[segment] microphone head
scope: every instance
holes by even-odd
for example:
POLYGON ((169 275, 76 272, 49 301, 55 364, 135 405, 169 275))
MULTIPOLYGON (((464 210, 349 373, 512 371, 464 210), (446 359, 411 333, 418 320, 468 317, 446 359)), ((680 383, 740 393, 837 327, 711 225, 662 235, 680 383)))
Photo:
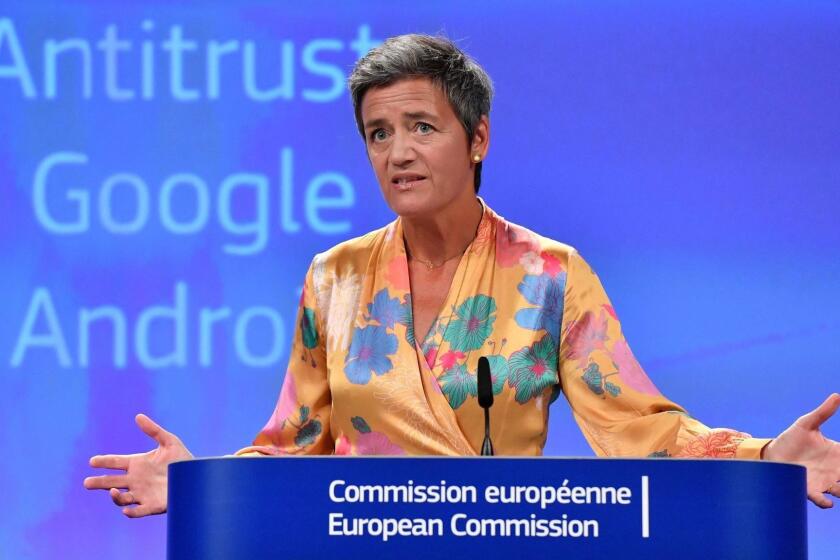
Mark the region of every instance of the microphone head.
POLYGON ((477 392, 478 402, 481 407, 486 409, 492 406, 494 399, 490 366, 489 360, 483 356, 478 359, 477 382, 477 392))

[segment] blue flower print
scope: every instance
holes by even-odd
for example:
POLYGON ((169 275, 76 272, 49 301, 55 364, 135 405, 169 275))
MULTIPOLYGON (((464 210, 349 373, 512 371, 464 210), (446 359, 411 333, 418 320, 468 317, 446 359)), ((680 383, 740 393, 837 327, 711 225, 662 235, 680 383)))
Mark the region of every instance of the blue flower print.
POLYGON ((565 271, 553 278, 547 273, 538 276, 534 275, 525 275, 522 282, 518 286, 518 290, 528 302, 539 307, 521 309, 516 312, 515 319, 518 325, 524 328, 532 330, 545 330, 551 337, 556 346, 559 342, 560 327, 563 313, 563 301, 566 277, 565 271))
POLYGON ((350 382, 357 384, 367 384, 372 374, 383 375, 392 369, 393 365, 389 357, 397 351, 398 341, 395 335, 387 332, 386 328, 381 326, 367 326, 363 328, 356 327, 348 353, 345 359, 345 373, 350 382))
POLYGON ((377 321, 381 325, 390 329, 393 329, 395 322, 400 322, 404 315, 404 310, 403 306, 398 298, 390 298, 387 289, 385 287, 375 295, 372 303, 367 306, 370 319, 377 321))

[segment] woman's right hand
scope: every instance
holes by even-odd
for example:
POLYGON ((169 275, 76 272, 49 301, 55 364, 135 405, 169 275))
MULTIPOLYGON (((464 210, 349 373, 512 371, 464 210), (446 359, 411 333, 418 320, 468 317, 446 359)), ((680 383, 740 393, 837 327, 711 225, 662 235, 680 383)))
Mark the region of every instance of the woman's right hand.
POLYGON ((107 489, 114 503, 122 508, 122 513, 128 517, 135 518, 167 512, 167 489, 168 465, 173 462, 192 458, 192 455, 177 436, 165 430, 144 414, 138 414, 135 419, 140 429, 158 443, 158 448, 145 453, 128 455, 99 455, 91 457, 90 462, 91 467, 123 470, 125 474, 106 475, 89 477, 83 481, 86 489, 107 489))

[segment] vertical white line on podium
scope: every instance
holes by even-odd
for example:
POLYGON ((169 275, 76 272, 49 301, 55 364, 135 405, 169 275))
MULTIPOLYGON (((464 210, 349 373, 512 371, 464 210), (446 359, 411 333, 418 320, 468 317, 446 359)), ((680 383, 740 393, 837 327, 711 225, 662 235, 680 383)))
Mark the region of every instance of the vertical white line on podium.
POLYGON ((642 502, 641 506, 642 512, 642 538, 649 538, 650 534, 649 523, 649 476, 641 476, 641 498, 642 502))

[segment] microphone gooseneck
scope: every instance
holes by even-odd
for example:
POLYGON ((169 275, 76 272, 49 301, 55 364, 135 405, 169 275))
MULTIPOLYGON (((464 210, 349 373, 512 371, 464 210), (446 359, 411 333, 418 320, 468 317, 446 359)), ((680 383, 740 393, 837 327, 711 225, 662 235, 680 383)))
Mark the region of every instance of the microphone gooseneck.
POLYGON ((481 456, 493 456, 494 452, 492 442, 490 436, 490 427, 489 410, 494 401, 492 382, 489 360, 483 356, 478 359, 477 382, 477 394, 479 406, 484 409, 485 425, 485 435, 481 451, 481 456))

